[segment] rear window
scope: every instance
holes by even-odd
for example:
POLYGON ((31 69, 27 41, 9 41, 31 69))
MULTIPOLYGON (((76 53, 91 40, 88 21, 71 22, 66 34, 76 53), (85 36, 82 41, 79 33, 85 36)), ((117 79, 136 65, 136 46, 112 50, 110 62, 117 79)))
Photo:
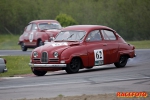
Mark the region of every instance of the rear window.
POLYGON ((32 24, 29 24, 26 29, 26 31, 30 31, 31 29, 32 24))
POLYGON ((35 24, 32 25, 32 30, 37 30, 37 25, 35 24))
POLYGON ((116 36, 114 35, 113 31, 105 30, 101 30, 102 34, 104 38, 104 40, 116 40, 116 36))

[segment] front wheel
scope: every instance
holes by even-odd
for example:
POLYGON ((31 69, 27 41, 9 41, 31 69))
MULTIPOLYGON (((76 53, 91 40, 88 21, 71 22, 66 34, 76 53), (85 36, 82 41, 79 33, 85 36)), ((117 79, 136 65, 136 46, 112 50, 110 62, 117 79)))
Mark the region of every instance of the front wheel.
POLYGON ((73 58, 71 62, 69 63, 71 64, 67 64, 66 71, 68 74, 75 73, 77 73, 79 70, 81 66, 81 62, 80 59, 76 58, 73 58))
POLYGON ((119 60, 120 61, 113 64, 118 68, 125 67, 125 66, 127 63, 128 57, 126 56, 121 56, 119 60))
POLYGON ((27 47, 25 46, 23 42, 21 44, 21 50, 23 51, 27 51, 27 47))
POLYGON ((33 68, 31 69, 33 73, 37 76, 43 76, 48 72, 46 71, 42 71, 36 70, 33 68))

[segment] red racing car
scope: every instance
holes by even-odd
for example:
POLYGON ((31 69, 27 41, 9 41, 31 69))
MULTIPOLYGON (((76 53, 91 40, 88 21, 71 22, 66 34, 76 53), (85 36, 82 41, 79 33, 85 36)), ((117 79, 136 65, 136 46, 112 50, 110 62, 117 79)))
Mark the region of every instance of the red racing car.
POLYGON ((25 27, 24 32, 20 37, 19 40, 18 44, 21 46, 22 51, 27 51, 28 48, 34 48, 40 46, 44 44, 44 42, 49 42, 56 36, 59 31, 60 33, 60 29, 62 28, 59 22, 55 20, 34 20, 36 21, 32 21, 25 27))
POLYGON ((76 73, 82 68, 91 68, 95 66, 98 66, 115 63, 114 64, 117 68, 124 67, 125 67, 127 62, 128 58, 132 58, 135 57, 135 47, 125 42, 123 38, 118 34, 117 35, 116 31, 110 28, 105 26, 95 25, 76 25, 74 26, 70 26, 62 29, 56 37, 54 41, 46 44, 43 46, 37 48, 32 51, 31 58, 29 65, 31 68, 33 73, 38 76, 42 76, 46 74, 48 72, 46 71, 66 70, 67 73, 76 73))

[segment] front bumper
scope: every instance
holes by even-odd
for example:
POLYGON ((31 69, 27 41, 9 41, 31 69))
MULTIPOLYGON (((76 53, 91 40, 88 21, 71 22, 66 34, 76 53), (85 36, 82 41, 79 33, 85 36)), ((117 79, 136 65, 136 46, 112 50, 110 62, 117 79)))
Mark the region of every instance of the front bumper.
POLYGON ((56 68, 61 67, 66 67, 68 65, 64 64, 37 64, 29 63, 29 66, 32 67, 53 67, 51 68, 58 67, 56 68))

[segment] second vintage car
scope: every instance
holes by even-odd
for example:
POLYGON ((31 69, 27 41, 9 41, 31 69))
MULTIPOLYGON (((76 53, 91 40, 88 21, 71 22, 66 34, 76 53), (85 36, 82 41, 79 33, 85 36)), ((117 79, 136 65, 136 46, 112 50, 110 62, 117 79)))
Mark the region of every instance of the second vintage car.
POLYGON ((59 31, 60 33, 61 28, 62 28, 59 22, 55 20, 33 20, 35 21, 31 21, 25 28, 24 33, 20 36, 18 44, 21 46, 22 51, 27 51, 28 48, 34 48, 40 46, 44 44, 44 42, 49 42, 56 36, 59 31))
POLYGON ((128 58, 133 58, 135 55, 135 48, 133 45, 126 43, 124 39, 114 30, 110 28, 105 26, 95 25, 77 25, 73 26, 70 26, 63 29, 59 33, 56 37, 54 41, 46 44, 33 50, 31 54, 31 59, 29 65, 31 68, 33 73, 38 76, 42 76, 46 74, 48 72, 46 71, 66 70, 67 73, 76 73, 82 68, 91 68, 95 66, 98 66, 115 63, 114 64, 117 68, 124 67, 125 67, 127 62, 128 58))

